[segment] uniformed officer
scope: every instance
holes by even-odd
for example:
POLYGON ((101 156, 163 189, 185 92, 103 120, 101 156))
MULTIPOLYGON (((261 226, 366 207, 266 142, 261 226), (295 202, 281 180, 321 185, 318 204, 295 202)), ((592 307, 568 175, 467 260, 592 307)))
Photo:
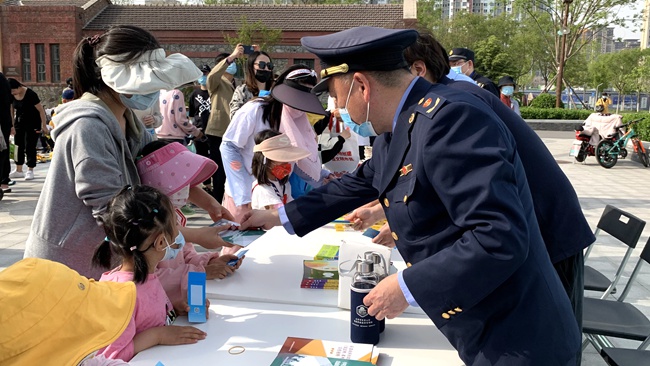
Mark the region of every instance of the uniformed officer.
POLYGON ((449 55, 449 64, 453 70, 457 73, 466 75, 473 79, 480 87, 492 92, 495 96, 499 97, 499 90, 495 84, 488 78, 476 72, 474 66, 474 52, 466 48, 453 48, 449 55))
POLYGON ((303 47, 317 55, 323 63, 322 80, 314 90, 329 90, 343 118, 349 118, 368 134, 379 134, 373 147, 373 157, 354 172, 319 188, 277 210, 254 211, 245 215, 242 227, 261 226, 268 228, 282 224, 288 232, 303 235, 378 197, 384 209, 402 257, 412 266, 383 280, 364 299, 370 314, 380 319, 396 317, 410 304, 421 307, 456 349, 466 365, 574 365, 581 338, 567 298, 548 258, 538 227, 525 175, 512 136, 497 116, 474 97, 411 75, 403 56, 403 50, 417 39, 417 31, 359 27, 329 35, 302 38, 303 47))

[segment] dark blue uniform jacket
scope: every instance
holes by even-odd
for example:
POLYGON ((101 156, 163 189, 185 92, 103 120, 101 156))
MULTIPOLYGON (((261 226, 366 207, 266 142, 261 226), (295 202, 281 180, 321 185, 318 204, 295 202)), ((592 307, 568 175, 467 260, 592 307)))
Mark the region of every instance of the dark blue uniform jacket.
POLYGON ((393 133, 385 133, 378 137, 373 147, 373 157, 354 172, 317 189, 285 206, 287 215, 297 234, 303 235, 367 202, 378 198, 384 208, 400 253, 411 266, 404 271, 403 278, 416 301, 458 351, 461 358, 467 365, 569 365, 579 351, 581 337, 566 294, 551 264, 539 231, 525 174, 512 136, 491 109, 475 107, 485 104, 471 95, 419 79, 408 96, 393 133))
POLYGON ((522 162, 533 200, 536 217, 543 238, 552 263, 556 263, 562 260, 575 255, 594 242, 595 238, 584 216, 574 189, 570 182, 538 135, 527 125, 525 121, 491 93, 469 82, 453 81, 445 77, 439 83, 444 84, 453 89, 465 91, 470 93, 484 101, 497 115, 504 123, 513 136, 517 146, 517 151, 522 162))

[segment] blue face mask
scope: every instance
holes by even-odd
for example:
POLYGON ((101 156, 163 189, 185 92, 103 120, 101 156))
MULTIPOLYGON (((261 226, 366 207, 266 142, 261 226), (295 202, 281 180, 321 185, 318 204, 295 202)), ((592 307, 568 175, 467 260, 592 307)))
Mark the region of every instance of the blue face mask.
POLYGON ((234 75, 237 73, 237 67, 236 63, 232 62, 227 68, 225 72, 229 74, 234 75))
POLYGON ((369 102, 367 108, 367 112, 366 121, 360 124, 357 124, 352 120, 347 108, 354 80, 353 80, 351 84, 350 90, 348 94, 348 98, 346 101, 345 108, 339 110, 341 118, 346 126, 351 130, 362 137, 366 137, 377 136, 377 134, 372 126, 371 122, 368 121, 369 111, 369 102))
POLYGON ((156 92, 148 94, 141 95, 135 94, 128 98, 122 94, 120 94, 120 100, 126 107, 130 109, 141 110, 145 110, 152 107, 154 103, 158 103, 160 91, 156 91, 156 92))
POLYGON ((171 260, 176 258, 177 254, 181 251, 185 244, 185 240, 184 237, 180 231, 175 239, 173 244, 178 244, 178 248, 175 249, 171 247, 165 236, 165 241, 167 242, 167 246, 165 250, 165 254, 161 261, 167 260, 171 260))
POLYGON ((463 74, 462 69, 462 65, 458 66, 454 66, 450 69, 458 74, 463 74))
POLYGON ((503 86, 501 89, 501 93, 506 96, 512 96, 514 92, 514 87, 512 86, 503 86))
POLYGON ((205 86, 207 83, 207 77, 208 76, 205 75, 201 76, 198 80, 199 85, 205 86))

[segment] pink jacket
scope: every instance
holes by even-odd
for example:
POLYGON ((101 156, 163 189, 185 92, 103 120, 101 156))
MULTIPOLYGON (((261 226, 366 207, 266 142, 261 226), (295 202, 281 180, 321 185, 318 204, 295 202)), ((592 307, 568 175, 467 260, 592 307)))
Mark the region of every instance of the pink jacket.
MULTIPOLYGON (((205 267, 211 259, 219 257, 219 253, 215 252, 197 253, 193 244, 188 242, 174 259, 159 262, 155 272, 172 304, 177 304, 181 301, 187 301, 188 272, 205 272, 205 267)), ((180 224, 184 227, 186 220, 180 211, 176 210, 180 224)))
POLYGON ((159 102, 160 104, 160 110, 163 117, 162 125, 155 130, 158 137, 165 139, 182 139, 187 135, 191 135, 196 136, 200 134, 200 130, 188 119, 184 101, 184 97, 181 91, 175 89, 161 93, 159 102))

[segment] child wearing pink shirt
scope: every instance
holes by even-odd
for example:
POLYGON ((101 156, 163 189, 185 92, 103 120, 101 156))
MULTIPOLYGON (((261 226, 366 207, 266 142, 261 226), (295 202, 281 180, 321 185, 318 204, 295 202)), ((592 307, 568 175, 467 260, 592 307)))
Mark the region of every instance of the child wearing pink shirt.
MULTIPOLYGON (((142 153, 144 157, 138 160, 137 166, 142 184, 148 185, 156 188, 169 197, 175 209, 178 224, 187 235, 193 230, 199 231, 205 228, 189 228, 185 227, 187 221, 180 209, 188 202, 190 188, 200 184, 214 173, 218 167, 212 160, 191 152, 185 147, 179 143, 167 143, 163 141, 155 141, 145 146, 142 153)), ((229 266, 227 262, 238 257, 231 254, 220 256, 218 252, 198 253, 191 243, 187 243, 175 258, 160 262, 155 273, 175 307, 185 309, 187 298, 188 272, 205 272, 207 280, 224 278, 240 267, 241 260, 234 266, 229 266)), ((218 232, 230 227, 214 228, 214 234, 221 241, 222 245, 229 245, 218 237, 218 232)))
POLYGON ((145 186, 127 186, 111 199, 104 214, 99 219, 107 236, 93 256, 93 264, 105 268, 110 268, 114 254, 123 260, 120 266, 102 275, 100 281, 128 282, 133 281, 136 285, 136 302, 132 317, 126 329, 117 340, 98 352, 110 359, 121 359, 128 362, 136 353, 159 344, 173 345, 194 343, 205 338, 206 333, 194 327, 188 326, 171 326, 176 316, 174 309, 155 272, 156 267, 160 261, 172 259, 181 251, 185 243, 184 238, 177 228, 174 209, 169 198, 154 188, 145 186))
POLYGON ((162 92, 159 99, 160 110, 163 118, 162 125, 155 130, 157 136, 161 139, 179 142, 185 145, 185 138, 188 134, 201 139, 203 135, 202 131, 192 124, 187 115, 183 93, 177 89, 162 92))

